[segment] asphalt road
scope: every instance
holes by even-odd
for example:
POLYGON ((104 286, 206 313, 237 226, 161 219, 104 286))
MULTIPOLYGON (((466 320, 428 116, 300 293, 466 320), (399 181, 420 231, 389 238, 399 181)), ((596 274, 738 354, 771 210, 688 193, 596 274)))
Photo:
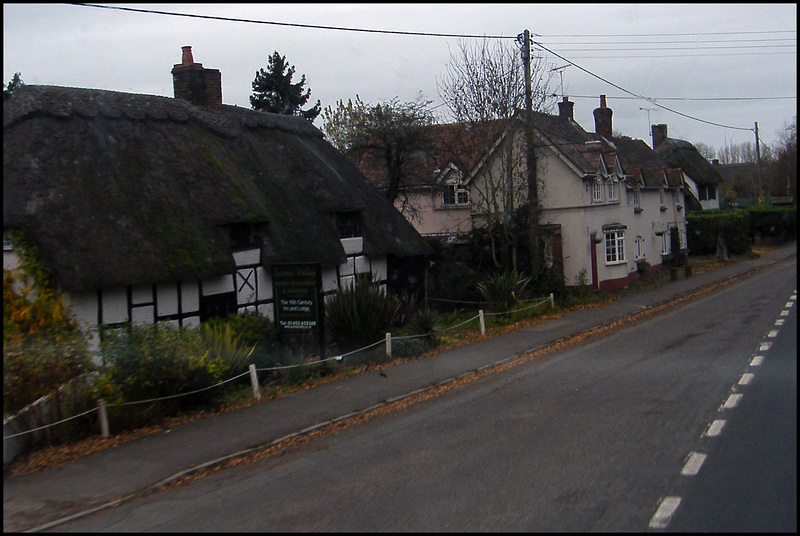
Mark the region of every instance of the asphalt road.
MULTIPOLYGON (((733 516, 728 505, 708 498, 754 462, 740 453, 775 452, 775 462, 788 470, 757 474, 764 489, 779 489, 784 501, 796 502, 796 417, 781 413, 776 420, 788 423, 788 432, 767 433, 754 427, 770 408, 796 408, 796 383, 768 396, 762 404, 753 393, 778 358, 766 357, 751 386, 738 384, 759 352, 796 288, 796 261, 792 259, 767 268, 742 281, 696 299, 605 338, 479 380, 434 399, 346 429, 270 459, 222 471, 198 481, 59 526, 57 531, 638 531, 676 527, 685 521, 693 531, 692 509, 717 509, 726 522, 733 516), (694 453, 706 455, 697 475, 682 475, 694 453), (735 443, 740 432, 752 444, 734 448, 731 461, 724 442, 735 443), (714 421, 730 420, 719 435, 707 435, 714 421), (722 409, 732 394, 743 394, 739 407, 722 409)), ((774 371, 777 380, 796 370, 796 341, 787 331, 775 339, 771 352, 787 345, 787 366, 774 371)), ((744 475, 738 489, 752 484, 744 475)))

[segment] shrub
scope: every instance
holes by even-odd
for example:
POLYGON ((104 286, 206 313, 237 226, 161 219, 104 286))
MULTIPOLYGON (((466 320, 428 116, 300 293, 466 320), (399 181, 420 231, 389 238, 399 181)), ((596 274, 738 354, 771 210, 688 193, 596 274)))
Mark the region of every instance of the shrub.
POLYGON ((437 334, 441 329, 441 321, 438 313, 426 307, 417 310, 409 322, 408 329, 411 334, 418 335, 424 335, 424 337, 419 337, 419 339, 426 342, 432 347, 436 346, 439 342, 439 338, 437 334))
POLYGON ((378 284, 365 275, 358 275, 351 286, 341 288, 325 299, 326 325, 333 340, 342 351, 346 352, 365 347, 382 339, 398 312, 398 305, 378 284))
POLYGON ((112 421, 123 427, 150 424, 182 410, 189 410, 212 402, 219 392, 214 389, 207 389, 191 395, 175 397, 173 396, 208 388, 226 378, 228 366, 220 356, 213 354, 205 344, 199 330, 178 328, 162 324, 147 326, 131 326, 105 333, 101 349, 107 367, 98 385, 98 394, 111 406, 127 403, 138 402, 124 408, 109 407, 109 412, 114 414, 112 421))
POLYGON ((522 275, 515 271, 501 272, 496 273, 483 282, 478 284, 478 289, 483 297, 488 303, 488 308, 493 311, 498 312, 505 312, 510 311, 519 300, 523 298, 526 288, 532 279, 522 275))
POLYGON ((734 210, 732 211, 715 211, 693 212, 687 214, 687 239, 689 251, 694 255, 710 255, 715 253, 718 233, 721 233, 723 238, 726 242, 729 253, 734 254, 743 254, 749 251, 751 242, 750 219, 748 212, 743 210, 734 210))

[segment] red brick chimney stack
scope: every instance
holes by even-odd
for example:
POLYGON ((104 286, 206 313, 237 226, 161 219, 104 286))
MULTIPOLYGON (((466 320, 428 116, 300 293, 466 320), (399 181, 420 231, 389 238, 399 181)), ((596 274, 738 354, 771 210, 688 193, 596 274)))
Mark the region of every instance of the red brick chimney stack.
POLYGON ((653 149, 657 149, 661 145, 662 145, 668 136, 668 130, 666 124, 660 124, 656 125, 652 125, 652 129, 653 149))
POLYGON ((222 108, 221 72, 216 69, 204 69, 201 63, 194 63, 191 46, 182 46, 182 63, 174 65, 172 70, 174 93, 175 99, 182 99, 194 105, 214 109, 222 108))
POLYGON ((600 107, 594 110, 595 126, 595 132, 609 140, 612 138, 612 118, 613 112, 606 104, 606 95, 600 95, 600 107))
POLYGON ((568 97, 564 95, 562 102, 558 102, 559 112, 559 117, 565 119, 574 120, 574 103, 569 101, 568 97))

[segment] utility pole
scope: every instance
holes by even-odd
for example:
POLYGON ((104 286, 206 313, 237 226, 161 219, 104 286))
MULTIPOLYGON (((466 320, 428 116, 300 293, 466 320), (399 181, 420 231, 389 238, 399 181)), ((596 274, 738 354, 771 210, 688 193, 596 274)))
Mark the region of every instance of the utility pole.
POLYGON ((759 206, 763 206, 764 201, 763 196, 762 186, 761 169, 760 146, 758 130, 758 124, 759 123, 755 122, 755 130, 756 146, 757 168, 758 190, 758 196, 759 206))
POLYGON ((517 40, 520 44, 524 70, 525 82, 525 107, 526 163, 528 179, 528 192, 530 235, 531 276, 538 277, 541 267, 539 245, 539 205, 538 201, 537 168, 533 128, 531 76, 530 32, 526 29, 523 34, 518 35, 517 40))

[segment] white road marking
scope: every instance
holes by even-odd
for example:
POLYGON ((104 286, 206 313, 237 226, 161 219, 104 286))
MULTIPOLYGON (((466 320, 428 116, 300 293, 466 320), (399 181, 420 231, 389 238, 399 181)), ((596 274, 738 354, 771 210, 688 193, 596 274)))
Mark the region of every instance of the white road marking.
POLYGON ((697 475, 707 456, 708 455, 696 452, 691 452, 681 472, 682 476, 693 476, 697 475))
POLYGON ((775 325, 778 326, 783 326, 785 322, 785 320, 783 319, 778 319, 775 321, 775 325))
POLYGON ((771 344, 773 343, 767 342, 763 343, 762 343, 759 348, 759 351, 767 351, 771 348, 771 344))
POLYGON ((726 401, 722 406, 721 409, 731 409, 737 406, 743 395, 741 394, 731 394, 726 401))
POLYGON ((725 424, 726 420, 716 420, 711 423, 708 429, 705 433, 705 436, 712 437, 719 436, 725 424))
POLYGON ((752 373, 744 373, 738 383, 740 385, 745 385, 749 384, 752 380, 754 376, 752 373))
POLYGON ((779 332, 778 330, 772 330, 768 333, 768 337, 771 338, 776 338, 779 332))
POLYGON ((650 528, 666 528, 675 512, 680 504, 682 498, 678 497, 665 497, 661 502, 649 525, 650 528))
POLYGON ((785 307, 790 308, 793 306, 794 302, 790 301, 785 304, 785 307))
POLYGON ((759 366, 763 363, 764 357, 759 355, 754 357, 749 365, 753 367, 759 366))
POLYGON ((782 312, 781 310, 780 316, 788 316, 790 313, 791 312, 787 310, 783 310, 782 312))

